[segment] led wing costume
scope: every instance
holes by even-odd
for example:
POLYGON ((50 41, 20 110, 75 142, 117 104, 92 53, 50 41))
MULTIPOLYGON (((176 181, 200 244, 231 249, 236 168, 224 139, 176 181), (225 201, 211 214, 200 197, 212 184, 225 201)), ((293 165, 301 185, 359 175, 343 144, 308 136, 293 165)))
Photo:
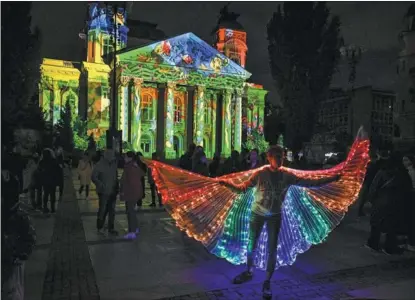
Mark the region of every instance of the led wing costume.
MULTIPOLYGON (((177 226, 189 236, 202 243, 210 252, 235 264, 245 263, 247 258, 249 223, 253 200, 254 188, 248 190, 244 193, 237 193, 219 183, 219 181, 225 181, 235 185, 242 185, 247 182, 251 175, 263 168, 236 173, 216 178, 209 178, 180 169, 157 161, 145 160, 150 167, 157 187, 162 196, 163 202, 167 210, 175 220, 177 226)), ((369 140, 359 133, 351 148, 346 161, 329 169, 313 171, 301 171, 283 167, 282 171, 291 173, 302 179, 322 179, 340 175, 340 180, 322 186, 307 188, 293 185, 288 188, 282 207, 282 222, 278 240, 276 268, 294 263, 297 255, 306 251, 313 245, 323 242, 331 231, 337 226, 344 216, 350 205, 356 201, 364 178, 369 157, 369 140)), ((264 225, 260 238, 254 261, 255 266, 265 270, 267 258, 267 233, 264 225)))

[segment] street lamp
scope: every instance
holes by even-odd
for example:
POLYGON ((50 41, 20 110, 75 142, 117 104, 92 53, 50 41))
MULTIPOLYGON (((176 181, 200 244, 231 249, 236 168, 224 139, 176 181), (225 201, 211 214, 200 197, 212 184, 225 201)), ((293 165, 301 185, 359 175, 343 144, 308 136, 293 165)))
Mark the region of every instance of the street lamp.
POLYGON ((123 15, 126 9, 126 2, 120 2, 114 1, 112 2, 105 2, 107 17, 107 21, 109 18, 112 24, 113 36, 110 37, 113 41, 113 49, 112 60, 113 64, 112 81, 112 95, 110 103, 111 112, 110 117, 110 128, 107 132, 107 148, 113 149, 117 152, 121 152, 121 133, 117 129, 117 58, 116 54, 117 50, 117 44, 120 43, 121 45, 121 37, 119 33, 119 24, 117 21, 117 15, 120 8, 123 15), (110 11, 112 14, 108 15, 110 11))

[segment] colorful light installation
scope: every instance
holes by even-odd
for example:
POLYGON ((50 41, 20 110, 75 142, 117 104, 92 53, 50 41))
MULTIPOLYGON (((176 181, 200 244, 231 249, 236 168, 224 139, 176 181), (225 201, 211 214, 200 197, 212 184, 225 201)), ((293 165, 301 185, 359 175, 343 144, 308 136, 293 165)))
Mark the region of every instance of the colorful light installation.
MULTIPOLYGON (((165 206, 176 222, 177 226, 189 236, 201 242, 210 252, 235 264, 245 263, 247 256, 247 248, 249 237, 249 220, 253 201, 254 189, 249 189, 244 193, 236 193, 218 183, 223 180, 239 188, 246 186, 248 179, 255 173, 269 166, 264 166, 258 169, 227 175, 214 179, 191 173, 156 161, 145 160, 152 168, 157 187, 162 195, 165 206)), ((301 179, 321 179, 341 175, 340 180, 318 187, 307 188, 293 185, 288 190, 282 208, 282 221, 277 250, 277 260, 276 267, 293 264, 298 254, 305 252, 313 245, 323 242, 328 235, 340 222, 351 204, 356 201, 365 175, 367 165, 369 161, 369 139, 358 134, 346 161, 330 169, 314 171, 302 171, 281 167, 282 171, 294 174, 301 179)), ((265 269, 268 256, 267 249, 267 234, 265 225, 260 237, 259 246, 255 259, 255 265, 261 269, 265 269)))

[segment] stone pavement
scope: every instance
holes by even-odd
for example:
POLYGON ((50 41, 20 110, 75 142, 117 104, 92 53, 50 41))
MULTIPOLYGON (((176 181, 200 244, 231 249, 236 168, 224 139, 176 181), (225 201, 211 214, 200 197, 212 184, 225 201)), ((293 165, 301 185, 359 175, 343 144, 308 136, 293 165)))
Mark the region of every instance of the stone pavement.
MULTIPOLYGON (((120 233, 119 238, 97 233, 95 226, 98 203, 96 194, 93 189, 89 200, 76 199, 72 181, 76 190, 80 186, 77 177, 66 177, 66 192, 55 216, 33 215, 38 235, 38 245, 26 265, 26 299, 174 299, 261 299, 261 283, 264 278, 264 272, 257 272, 253 281, 242 286, 231 285, 231 280, 244 266, 234 266, 210 254, 198 243, 181 233, 175 226, 171 218, 161 209, 146 208, 150 202, 149 189, 142 210, 137 212, 141 234, 135 241, 126 241, 122 237, 127 227, 124 205, 117 201, 116 228, 120 233)), ((409 253, 396 257, 370 252, 362 246, 368 234, 368 219, 356 219, 353 214, 330 235, 326 243, 318 245, 299 257, 293 266, 276 270, 272 286, 276 299, 349 299, 353 298, 390 299, 415 299, 415 255, 409 253)))

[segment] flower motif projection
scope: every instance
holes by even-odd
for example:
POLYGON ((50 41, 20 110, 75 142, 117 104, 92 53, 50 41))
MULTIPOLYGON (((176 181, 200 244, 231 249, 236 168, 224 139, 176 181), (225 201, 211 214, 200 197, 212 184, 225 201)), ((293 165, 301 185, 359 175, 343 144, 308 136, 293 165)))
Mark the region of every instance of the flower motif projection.
MULTIPOLYGON (((175 220, 177 226, 189 236, 199 241, 212 253, 229 261, 234 264, 246 263, 249 234, 249 220, 253 201, 254 189, 248 189, 245 193, 239 194, 219 184, 221 180, 234 185, 243 185, 253 173, 259 172, 261 168, 254 170, 227 175, 217 178, 209 178, 176 168, 156 161, 145 160, 151 167, 157 187, 161 193, 167 210, 175 220)), ((299 178, 308 179, 312 178, 319 179, 331 177, 335 175, 341 175, 339 180, 319 187, 309 188, 294 186, 289 187, 282 208, 282 224, 279 236, 276 267, 293 264, 298 254, 305 252, 313 245, 323 242, 331 231, 339 224, 351 204, 356 201, 364 178, 369 157, 369 139, 358 134, 347 158, 344 162, 330 169, 314 171, 302 171, 282 167, 281 171, 295 174, 299 178)), ((265 269, 268 256, 267 249, 267 232, 264 226, 260 239, 259 246, 255 259, 255 265, 261 269, 265 269)))

